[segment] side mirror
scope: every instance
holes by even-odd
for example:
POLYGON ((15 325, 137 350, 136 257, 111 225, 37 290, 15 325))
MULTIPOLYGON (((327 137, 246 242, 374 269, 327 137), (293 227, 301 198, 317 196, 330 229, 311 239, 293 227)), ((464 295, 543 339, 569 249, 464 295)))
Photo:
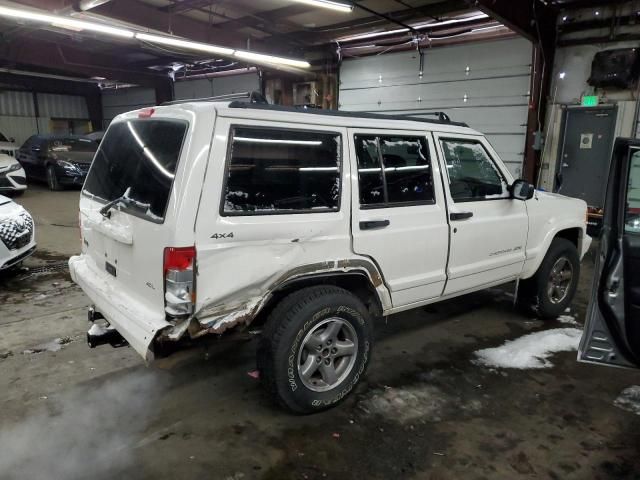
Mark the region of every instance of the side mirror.
POLYGON ((524 180, 520 179, 515 181, 512 185, 510 189, 511 193, 511 198, 520 200, 525 201, 533 198, 535 191, 535 187, 531 184, 524 180))

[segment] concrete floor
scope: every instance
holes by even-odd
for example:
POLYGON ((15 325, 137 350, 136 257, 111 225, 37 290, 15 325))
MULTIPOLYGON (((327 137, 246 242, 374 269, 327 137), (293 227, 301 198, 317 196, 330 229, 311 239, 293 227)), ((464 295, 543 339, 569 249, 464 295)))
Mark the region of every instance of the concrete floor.
MULTIPOLYGON (((83 479, 87 478, 168 479, 394 479, 640 479, 640 418, 612 404, 623 389, 640 382, 637 372, 577 364, 574 352, 556 354, 553 368, 544 370, 496 370, 472 364, 473 352, 539 330, 566 326, 554 321, 544 324, 513 311, 508 289, 485 292, 395 316, 376 324, 377 341, 372 364, 364 381, 346 402, 332 411, 307 417, 293 416, 274 407, 248 372, 254 370, 255 341, 220 343, 206 360, 199 355, 163 369, 145 367, 132 349, 103 347, 90 351, 84 342, 86 298, 57 266, 78 249, 77 191, 51 193, 32 187, 20 200, 36 217, 40 250, 30 262, 31 270, 0 277, 0 446, 0 477, 4 479, 83 479)), ((583 321, 593 259, 585 259, 583 277, 573 313, 583 321)))

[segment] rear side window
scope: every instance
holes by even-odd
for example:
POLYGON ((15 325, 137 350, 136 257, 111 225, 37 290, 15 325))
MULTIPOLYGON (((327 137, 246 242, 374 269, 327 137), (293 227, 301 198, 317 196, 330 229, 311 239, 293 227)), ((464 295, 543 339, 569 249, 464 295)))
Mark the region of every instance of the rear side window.
POLYGON ((625 232, 629 233, 640 234, 640 150, 631 150, 631 157, 626 205, 627 209, 625 219, 625 232))
POLYGON ((280 129, 238 127, 233 129, 227 166, 223 210, 225 215, 267 214, 338 211, 340 198, 341 146, 341 135, 333 133, 315 132, 280 129))
POLYGON ((452 198, 455 202, 461 202, 509 198, 507 183, 481 143, 473 140, 447 139, 441 141, 447 166, 447 170, 450 182, 450 191, 452 198))
POLYGON ((122 198, 121 207, 132 214, 159 223, 163 222, 180 153, 187 129, 187 122, 162 120, 131 120, 111 125, 100 145, 85 183, 83 192, 106 202, 122 198))
POLYGON ((360 203, 363 208, 372 208, 388 206, 403 206, 421 204, 434 204, 434 196, 433 177, 427 144, 424 137, 355 135, 355 142, 358 167, 360 203))

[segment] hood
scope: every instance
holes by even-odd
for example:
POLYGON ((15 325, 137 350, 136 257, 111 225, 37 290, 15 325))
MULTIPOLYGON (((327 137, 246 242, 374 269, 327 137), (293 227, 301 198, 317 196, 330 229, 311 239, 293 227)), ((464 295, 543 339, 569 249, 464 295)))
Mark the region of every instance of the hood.
POLYGON ((93 160, 95 152, 59 152, 54 155, 59 160, 65 160, 73 163, 84 164, 90 164, 93 160))
POLYGON ((13 152, 17 151, 20 147, 14 142, 0 142, 0 151, 9 152, 13 152))
POLYGON ((0 206, 4 205, 8 203, 11 203, 12 201, 11 199, 5 196, 1 195, 0 196, 0 206))
POLYGON ((18 162, 15 158, 9 155, 0 153, 0 171, 18 162))
POLYGON ((545 211, 551 216, 576 216, 580 218, 586 218, 587 207, 587 203, 582 199, 565 196, 560 194, 541 191, 536 191, 535 198, 537 201, 530 205, 536 205, 545 211))

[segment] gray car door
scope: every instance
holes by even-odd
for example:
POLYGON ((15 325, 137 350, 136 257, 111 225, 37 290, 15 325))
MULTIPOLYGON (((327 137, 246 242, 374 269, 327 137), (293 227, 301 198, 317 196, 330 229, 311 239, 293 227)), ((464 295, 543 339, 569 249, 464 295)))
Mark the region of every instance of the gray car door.
POLYGON ((608 182, 603 223, 590 303, 584 332, 579 349, 578 357, 580 361, 626 367, 640 367, 640 140, 618 138, 615 144, 608 182))

